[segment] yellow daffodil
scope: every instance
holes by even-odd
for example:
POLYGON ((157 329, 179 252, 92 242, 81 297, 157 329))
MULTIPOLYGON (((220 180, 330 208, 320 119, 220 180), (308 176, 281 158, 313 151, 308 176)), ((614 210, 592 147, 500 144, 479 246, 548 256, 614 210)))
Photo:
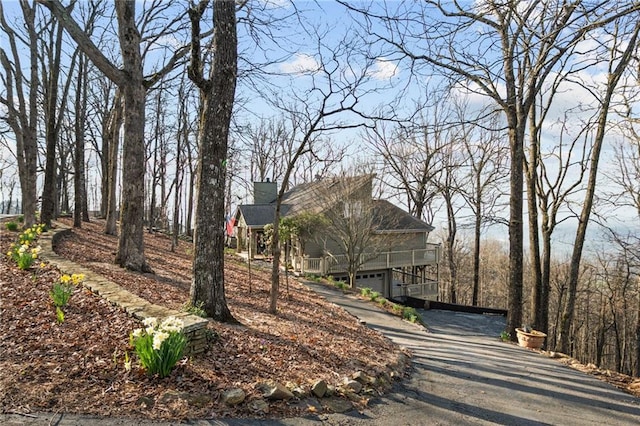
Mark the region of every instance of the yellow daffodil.
POLYGON ((72 274, 71 279, 74 285, 78 285, 79 284, 84 280, 85 276, 84 274, 72 274))

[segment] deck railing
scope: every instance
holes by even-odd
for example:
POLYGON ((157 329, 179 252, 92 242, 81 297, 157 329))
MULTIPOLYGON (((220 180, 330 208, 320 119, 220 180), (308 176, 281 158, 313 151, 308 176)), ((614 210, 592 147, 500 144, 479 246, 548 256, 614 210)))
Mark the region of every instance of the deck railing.
POLYGON ((430 281, 416 284, 397 284, 392 287, 392 297, 409 296, 430 300, 438 300, 438 281, 428 280, 430 281))
MULTIPOLYGON (((370 270, 387 269, 416 266, 437 264, 440 259, 440 246, 436 244, 430 244, 424 249, 384 252, 377 254, 363 254, 361 260, 361 266, 357 269, 361 272, 370 270)), ((330 255, 320 258, 313 258, 305 257, 300 261, 296 260, 295 265, 302 268, 295 272, 323 275, 327 275, 333 273, 346 272, 347 268, 347 257, 344 255, 330 255)))

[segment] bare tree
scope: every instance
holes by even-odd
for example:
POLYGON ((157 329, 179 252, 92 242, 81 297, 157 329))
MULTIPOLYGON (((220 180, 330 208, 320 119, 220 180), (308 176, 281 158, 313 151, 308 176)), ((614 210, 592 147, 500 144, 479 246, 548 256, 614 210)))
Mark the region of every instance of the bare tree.
POLYGON ((446 212, 447 224, 445 240, 445 257, 447 261, 448 281, 448 298, 450 303, 458 303, 458 297, 457 293, 459 261, 457 257, 458 233, 458 222, 459 212, 462 208, 461 198, 461 173, 464 160, 464 150, 460 136, 457 129, 451 129, 447 130, 442 128, 442 123, 437 123, 432 131, 437 145, 441 147, 438 159, 443 168, 432 178, 438 189, 438 195, 442 198, 446 212))
POLYGON ((292 132, 290 136, 293 143, 276 201, 273 227, 272 246, 273 261, 271 277, 270 313, 277 314, 277 301, 279 290, 280 237, 279 230, 282 198, 288 186, 296 165, 304 155, 314 155, 319 137, 337 130, 361 127, 367 122, 367 118, 359 109, 361 100, 367 93, 366 84, 371 78, 369 71, 372 61, 364 57, 361 69, 355 70, 351 61, 355 60, 358 48, 350 35, 346 35, 334 46, 327 46, 324 42, 326 34, 312 27, 308 32, 318 44, 314 60, 315 66, 310 69, 297 73, 295 77, 300 78, 303 74, 308 80, 312 88, 304 92, 287 93, 293 101, 284 101, 281 89, 270 94, 270 98, 276 108, 283 112, 290 122, 292 132))
POLYGON ((172 240, 171 249, 173 252, 178 245, 178 238, 180 234, 180 206, 182 199, 182 189, 184 176, 185 162, 183 158, 183 153, 184 147, 188 142, 190 128, 189 127, 187 108, 187 104, 185 96, 186 86, 186 81, 182 78, 178 90, 178 98, 182 100, 179 104, 177 117, 178 127, 176 138, 176 147, 175 174, 173 186, 175 190, 174 195, 174 205, 172 229, 172 240))
POLYGON ((570 121, 570 111, 566 111, 559 123, 561 129, 557 144, 543 149, 541 142, 542 129, 545 117, 551 106, 549 98, 548 104, 540 105, 541 114, 538 119, 533 111, 530 120, 530 136, 529 155, 527 161, 527 179, 529 207, 529 228, 533 276, 531 304, 531 326, 546 333, 549 327, 550 276, 552 265, 552 238, 557 226, 572 217, 571 213, 567 214, 563 212, 564 207, 569 201, 579 191, 587 169, 586 159, 591 148, 589 143, 585 143, 583 131, 574 134, 566 127, 570 121))
POLYGON ((169 139, 171 138, 172 128, 167 124, 168 116, 167 106, 168 90, 164 82, 155 89, 156 95, 153 101, 153 122, 151 132, 152 136, 146 144, 147 159, 146 163, 149 167, 148 180, 149 189, 148 216, 147 220, 149 231, 151 231, 157 226, 162 228, 166 226, 167 214, 168 193, 172 190, 167 188, 167 171, 169 159, 169 139), (160 194, 158 194, 158 186, 160 190, 160 194))
POLYGON ((208 80, 203 77, 203 65, 200 40, 200 21, 209 1, 203 0, 197 6, 193 5, 189 11, 192 25, 191 61, 189 68, 189 77, 200 90, 202 106, 200 118, 198 180, 194 245, 193 277, 190 294, 192 306, 197 306, 201 301, 208 316, 220 321, 235 321, 227 306, 224 291, 224 239, 225 187, 228 139, 234 100, 237 77, 237 43, 235 2, 230 0, 213 0, 214 37, 212 49, 214 54, 208 80))
POLYGON ((389 246, 388 236, 382 238, 378 233, 382 225, 381 204, 372 199, 372 185, 373 175, 358 176, 344 173, 339 176, 325 179, 326 184, 318 186, 316 196, 318 204, 323 206, 323 215, 326 219, 326 238, 334 242, 344 254, 347 273, 349 277, 349 284, 352 289, 356 289, 356 276, 358 271, 366 262, 375 257, 382 251, 389 246))
MULTIPOLYGON (((54 21, 48 27, 49 39, 42 42, 42 80, 44 96, 44 120, 46 148, 45 169, 40 221, 49 227, 56 214, 56 192, 55 188, 57 160, 56 147, 59 143, 60 126, 66 110, 68 94, 72 79, 67 77, 63 89, 63 93, 59 93, 60 67, 63 53, 62 51, 63 27, 54 21)), ((69 74, 73 73, 78 52, 77 48, 70 57, 69 74)))
MULTIPOLYGON (((115 141, 119 146, 119 135, 122 122, 120 111, 116 113, 117 108, 121 108, 121 99, 114 83, 103 75, 91 62, 86 61, 86 80, 92 84, 87 84, 88 96, 88 102, 86 114, 87 123, 85 130, 89 136, 87 139, 93 152, 96 156, 99 164, 99 182, 100 217, 107 220, 105 226, 105 233, 116 235, 115 220, 112 225, 108 219, 109 201, 110 197, 109 176, 112 164, 110 160, 111 140, 117 137, 115 141), (121 117, 115 121, 116 116, 121 117)), ((115 213, 115 203, 113 209, 115 213)), ((115 165, 117 170, 117 162, 115 165)))
POLYGON ((39 86, 37 50, 38 38, 35 19, 36 13, 36 5, 31 6, 27 0, 21 0, 20 5, 27 34, 24 39, 9 25, 5 19, 2 3, 0 3, 0 26, 7 37, 9 52, 0 46, 0 62, 3 68, 2 82, 6 89, 4 96, 0 96, 0 101, 7 109, 6 121, 14 134, 16 142, 15 154, 17 159, 21 193, 21 205, 24 216, 25 227, 31 225, 36 221, 37 198, 36 192, 37 174, 37 156, 38 92, 39 86), (19 44, 23 39, 28 44, 29 58, 29 73, 28 77, 23 74, 22 64, 19 44))
POLYGON ((86 71, 86 58, 82 54, 79 59, 75 103, 76 120, 75 121, 75 145, 74 168, 74 227, 81 227, 82 221, 89 221, 87 202, 87 196, 85 172, 85 133, 83 125, 86 121, 87 90, 86 71))
POLYGON ((284 153, 282 149, 289 137, 284 120, 272 119, 261 119, 257 126, 248 125, 244 133, 245 145, 251 154, 250 165, 250 177, 251 181, 264 181, 269 178, 276 182, 284 173, 284 153))
MULTIPOLYGON (((381 180, 395 193, 406 200, 407 208, 412 215, 428 222, 432 221, 435 214, 435 209, 433 203, 438 193, 437 187, 432 179, 442 170, 442 165, 438 160, 441 147, 434 143, 430 125, 432 121, 425 117, 417 126, 403 126, 399 125, 393 130, 387 128, 391 125, 387 122, 377 122, 375 129, 366 129, 366 140, 374 154, 382 158, 382 166, 381 180)), ((438 116, 437 107, 432 114, 427 116, 438 116)))
POLYGON ((464 167, 467 171, 459 190, 472 214, 473 228, 473 276, 471 305, 478 306, 480 285, 481 240, 483 228, 499 223, 503 220, 497 216, 496 211, 500 205, 499 200, 504 195, 501 189, 508 175, 507 152, 508 148, 501 134, 496 115, 490 116, 485 119, 467 121, 464 107, 456 109, 456 115, 460 121, 462 142, 466 153, 464 167))
MULTIPOLYGON (((120 88, 126 113, 124 117, 123 174, 123 199, 121 215, 121 227, 116 262, 127 269, 142 271, 152 271, 145 258, 143 236, 144 202, 144 176, 145 172, 144 139, 145 105, 147 89, 160 79, 174 67, 176 62, 187 52, 181 48, 165 65, 148 80, 143 77, 143 55, 141 51, 142 36, 136 24, 136 1, 114 1, 118 25, 118 33, 121 51, 122 69, 108 59, 93 42, 86 32, 81 29, 65 7, 57 0, 37 0, 49 8, 51 12, 92 62, 111 80, 120 88)), ((160 36, 167 34, 168 29, 162 29, 150 39, 150 44, 160 36)), ((170 6, 154 3, 151 8, 165 8, 170 6)), ((158 15, 147 12, 149 19, 158 15)), ((180 15, 175 21, 169 23, 167 28, 180 19, 180 15)))
POLYGON ((574 314, 577 287, 580 271, 580 264, 595 193, 600 155, 608 127, 608 116, 618 85, 637 49, 637 41, 640 30, 640 21, 630 16, 629 27, 622 26, 615 26, 612 36, 613 44, 610 48, 611 55, 608 65, 608 74, 604 92, 599 100, 599 109, 593 142, 593 147, 589 161, 589 173, 586 191, 579 217, 579 221, 572 252, 567 301, 561 317, 559 347, 561 352, 568 352, 570 343, 570 329, 574 314))
MULTIPOLYGON (((103 147, 108 145, 108 150, 103 151, 103 162, 105 153, 107 157, 106 182, 107 201, 106 204, 106 214, 105 233, 109 235, 117 235, 117 227, 116 223, 118 215, 117 214, 118 209, 116 200, 117 196, 117 182, 118 160, 120 149, 120 136, 124 114, 124 108, 121 89, 117 89, 114 97, 114 101, 107 118, 106 127, 106 133, 103 133, 103 147)), ((103 197, 105 188, 103 186, 103 197)))
MULTIPOLYGON (((605 194, 605 199, 609 200, 616 207, 626 207, 635 212, 636 218, 640 218, 640 134, 637 129, 640 120, 633 114, 632 99, 626 98, 624 107, 621 113, 622 121, 621 125, 622 131, 625 136, 624 140, 614 146, 614 153, 613 170, 606 174, 613 185, 613 189, 609 194, 605 194)), ((640 280, 637 276, 640 276, 640 240, 636 237, 631 236, 625 237, 624 233, 618 232, 611 229, 611 240, 616 244, 629 260, 631 270, 636 276, 636 295, 638 303, 635 309, 636 322, 634 327, 635 335, 635 351, 629 356, 636 361, 631 372, 635 377, 640 377, 640 280)))

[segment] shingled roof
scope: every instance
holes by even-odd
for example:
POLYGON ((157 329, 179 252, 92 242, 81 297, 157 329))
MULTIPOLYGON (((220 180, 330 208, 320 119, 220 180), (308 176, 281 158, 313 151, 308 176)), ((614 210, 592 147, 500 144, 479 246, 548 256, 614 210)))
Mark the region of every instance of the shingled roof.
POLYGON ((366 185, 370 185, 374 175, 369 174, 350 177, 335 177, 302 184, 295 187, 283 195, 282 204, 289 207, 287 215, 292 216, 303 212, 314 213, 319 213, 326 210, 331 207, 330 203, 334 203, 340 200, 349 199, 352 193, 356 192, 366 185), (322 196, 325 194, 331 194, 331 197, 322 196))
POLYGON ((385 200, 374 200, 374 223, 377 223, 377 232, 430 232, 435 229, 433 226, 413 216, 400 208, 385 200))
MULTIPOLYGON (((362 175, 353 177, 330 178, 298 185, 283 195, 281 210, 281 217, 294 216, 304 212, 311 213, 320 213, 332 207, 332 203, 336 203, 340 200, 349 199, 352 194, 371 184, 374 175, 362 175), (331 201, 327 201, 321 194, 332 194, 331 201)), ((434 227, 419 219, 414 217, 400 208, 385 200, 374 200, 374 210, 376 227, 378 232, 431 232, 434 227)), ((267 204, 261 204, 239 205, 236 217, 240 214, 244 217, 247 226, 251 228, 260 228, 274 221, 275 213, 275 202, 267 204)))
MULTIPOLYGON (((274 221, 275 215, 275 202, 270 204, 262 204, 242 205, 238 206, 238 211, 243 217, 248 227, 255 228, 259 228, 274 221)), ((281 210, 283 216, 288 211, 288 207, 282 205, 281 210)))

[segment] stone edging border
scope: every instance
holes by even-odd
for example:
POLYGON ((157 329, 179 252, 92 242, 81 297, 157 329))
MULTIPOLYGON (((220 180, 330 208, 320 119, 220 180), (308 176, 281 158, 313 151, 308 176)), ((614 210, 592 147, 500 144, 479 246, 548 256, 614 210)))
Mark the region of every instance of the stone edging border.
POLYGON ((181 312, 158 305, 153 304, 142 298, 126 290, 114 282, 91 270, 56 254, 54 248, 59 238, 72 232, 72 228, 56 221, 53 228, 41 234, 39 238, 39 243, 41 247, 40 257, 56 267, 62 272, 69 274, 85 274, 83 285, 97 295, 122 309, 135 318, 141 320, 151 317, 162 319, 171 316, 177 317, 183 321, 184 325, 183 329, 188 341, 185 351, 185 355, 192 355, 206 351, 208 345, 207 320, 185 312, 181 312))

